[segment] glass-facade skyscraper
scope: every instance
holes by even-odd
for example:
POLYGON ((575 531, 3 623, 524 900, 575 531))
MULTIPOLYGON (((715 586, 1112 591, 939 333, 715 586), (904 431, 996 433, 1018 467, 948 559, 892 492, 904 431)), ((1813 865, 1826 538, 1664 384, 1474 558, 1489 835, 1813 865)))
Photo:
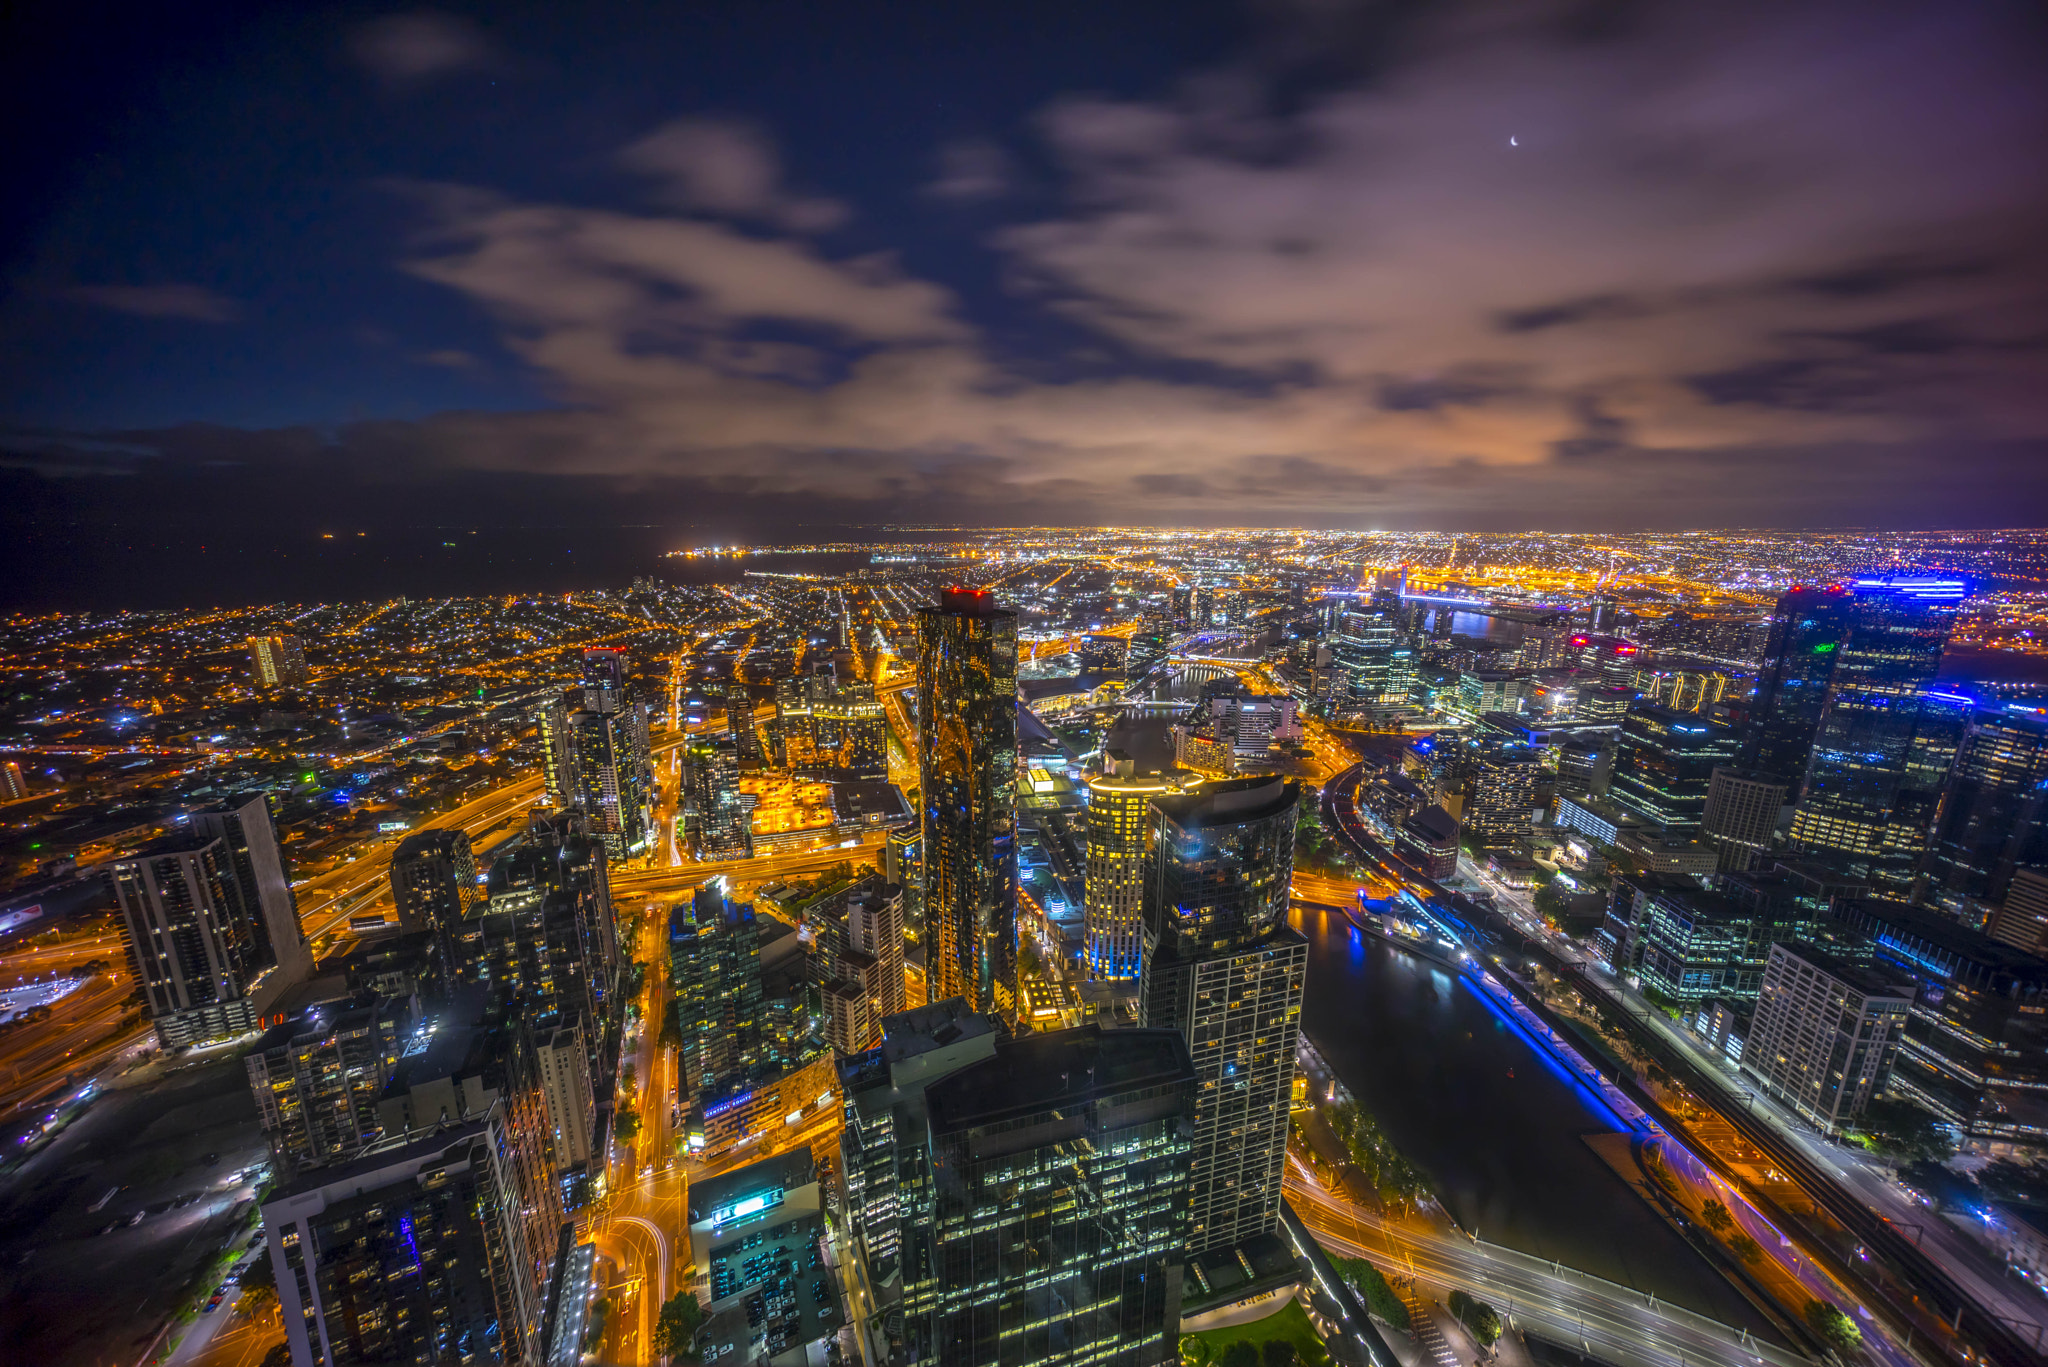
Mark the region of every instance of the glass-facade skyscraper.
POLYGON ((925 918, 930 999, 964 998, 973 1009, 1014 1023, 1017 998, 1015 793, 1017 744, 1017 618, 984 589, 954 587, 919 613, 918 719, 925 918))
POLYGON ((1796 801, 1804 781, 1808 757, 1832 679, 1836 655, 1849 631, 1849 594, 1843 586, 1813 587, 1798 585, 1781 596, 1771 617, 1763 667, 1759 671, 1750 725, 1741 763, 1758 781, 1784 784, 1787 801, 1796 801))
POLYGON ((1815 733, 1789 840, 1797 850, 1845 859, 1896 895, 1908 892, 1931 841, 1935 814, 1970 717, 1970 699, 1929 690, 1967 586, 1960 579, 1902 572, 1852 580, 1844 613, 1850 628, 1837 648, 1825 704, 1815 733))
POLYGON ((1300 785, 1267 776, 1224 781, 1197 792, 1153 798, 1153 833, 1144 900, 1145 950, 1140 986, 1141 1019, 1146 1027, 1178 1030, 1186 1042, 1200 1085, 1196 1094, 1189 1186, 1188 1253, 1194 1256, 1240 1244, 1278 1228, 1294 1063, 1308 943, 1286 923, 1300 785))
POLYGON ((1179 1327, 1181 1271, 1189 1216, 1187 1187, 1197 1076, 1179 1032, 1159 1029, 1105 1030, 1095 1025, 1001 1041, 992 1056, 931 1083, 923 1092, 931 1175, 906 1213, 904 1338, 914 1360, 943 1367, 980 1367, 984 1364, 1094 1364, 1147 1367, 1172 1360, 1179 1327))
POLYGON ((1731 728, 1713 723, 1698 715, 1640 702, 1630 707, 1622 722, 1609 794, 1612 800, 1668 832, 1696 831, 1702 823, 1714 768, 1731 763, 1739 751, 1740 739, 1731 728))
POLYGON ((1974 925, 2006 896, 2015 872, 2024 866, 2048 863, 2048 717, 2006 710, 1977 712, 1968 726, 1941 798, 1932 840, 1922 870, 1920 890, 1924 898, 1974 925))

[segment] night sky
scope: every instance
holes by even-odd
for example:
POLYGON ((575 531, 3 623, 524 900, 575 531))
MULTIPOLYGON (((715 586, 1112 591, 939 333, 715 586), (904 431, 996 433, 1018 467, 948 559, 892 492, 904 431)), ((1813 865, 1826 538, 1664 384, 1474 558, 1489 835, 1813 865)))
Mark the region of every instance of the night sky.
POLYGON ((756 3, 442 7, 23 4, 1 32, 0 602, 52 601, 69 585, 158 600, 217 586, 193 547, 300 590, 279 556, 322 531, 662 526, 680 539, 801 538, 809 526, 921 521, 1422 527, 2001 526, 2048 521, 2048 32, 2035 3, 1274 3, 756 3))

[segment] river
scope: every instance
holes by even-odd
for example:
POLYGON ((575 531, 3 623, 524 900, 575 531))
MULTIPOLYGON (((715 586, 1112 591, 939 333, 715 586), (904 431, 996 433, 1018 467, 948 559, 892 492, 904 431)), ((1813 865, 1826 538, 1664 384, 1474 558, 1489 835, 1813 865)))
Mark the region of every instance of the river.
POLYGON ((1463 982, 1445 969, 1357 930, 1339 913, 1297 908, 1297 923, 1311 943, 1303 1026, 1338 1077, 1373 1112, 1399 1150, 1429 1174, 1435 1190, 1461 1226, 1481 1237, 1643 1290, 1728 1323, 1778 1337, 1730 1284, 1622 1182, 1582 1138, 1616 1128, 1612 1120, 1463 982))

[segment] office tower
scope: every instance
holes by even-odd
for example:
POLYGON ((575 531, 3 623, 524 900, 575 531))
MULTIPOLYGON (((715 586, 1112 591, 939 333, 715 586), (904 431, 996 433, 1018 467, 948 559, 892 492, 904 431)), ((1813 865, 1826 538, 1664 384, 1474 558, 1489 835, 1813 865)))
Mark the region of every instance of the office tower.
POLYGON ((1406 706, 1413 679, 1414 658, 1400 631, 1397 619, 1398 603, 1391 608, 1377 603, 1370 607, 1361 606, 1343 613, 1328 640, 1332 666, 1341 679, 1341 690, 1334 682, 1330 696, 1333 709, 1371 714, 1406 706))
POLYGON ((549 1126, 552 1150, 557 1168, 573 1168, 588 1164, 593 1156, 597 1122, 588 1050, 581 1025, 566 1025, 542 1031, 534 1038, 535 1058, 549 1126))
POLYGON ((1588 684, 1578 688, 1573 708, 1573 718, 1578 721, 1598 725, 1620 725, 1638 696, 1632 687, 1606 684, 1588 684))
POLYGON ((1851 621, 1849 592, 1842 585, 1823 587, 1797 586, 1780 596, 1771 617, 1742 759, 1743 767, 1756 773, 1760 781, 1784 784, 1789 802, 1800 797, 1809 755, 1822 713, 1837 654, 1848 635, 1851 621))
POLYGON ((682 780, 685 821, 692 827, 698 858, 722 860, 748 858, 754 853, 751 823, 755 797, 740 790, 741 762, 736 744, 730 736, 701 735, 692 739, 685 750, 682 780))
POLYGON ((1970 717, 1968 700, 1937 695, 1901 694, 1888 687, 1850 688, 1839 684, 1839 668, 1815 740, 1802 796, 1790 827, 1789 844, 1793 849, 1840 859, 1899 897, 1911 889, 1916 870, 1928 852, 1937 807, 1970 717))
POLYGON ((1741 1060, 1741 1069, 1756 1079, 1767 1093, 1828 1134, 1837 1134, 1885 1088, 1913 1006, 1914 990, 1859 965, 1851 964, 1810 945, 1773 943, 1741 1060))
POLYGON ((1134 761, 1123 750, 1106 750, 1104 773, 1088 779, 1087 848, 1084 890, 1087 977, 1091 981, 1138 978, 1142 965, 1144 889, 1152 834, 1151 798, 1182 789, 1181 781, 1158 774, 1138 775, 1134 761))
POLYGON ((1858 578, 1850 583, 1849 633, 1837 656, 1830 688, 1908 696, 1934 679, 1968 586, 1962 579, 1907 571, 1858 578))
POLYGON ((1636 691, 1636 678, 1642 657, 1640 647, 1635 643, 1616 636, 1595 634, 1579 634, 1569 638, 1568 649, 1576 655, 1577 666, 1595 675, 1602 685, 1636 691))
POLYGON ((2048 1079, 2048 961, 2000 943, 1933 910, 1874 899, 1838 903, 1835 916, 1845 930, 1865 936, 1883 970, 1915 983, 1921 991, 1892 1071, 1892 1086, 1974 1139, 2036 1146, 2048 1140, 2048 1122, 2038 1101, 2048 1079))
POLYGON ((745 684, 736 679, 727 683, 723 690, 729 731, 733 740, 737 762, 742 769, 751 770, 763 767, 765 759, 761 736, 754 717, 754 701, 745 684))
POLYGON ((695 891, 691 903, 672 908, 670 919, 670 972, 681 1035, 680 1059, 685 1089, 694 1095, 714 1091, 726 1080, 739 1075, 763 1059, 766 1035, 757 924, 752 904, 731 902, 724 894, 722 879, 695 891))
POLYGON ((915 1269, 906 1279, 905 1338, 916 1359, 950 1367, 989 1363, 1090 1362, 1144 1367, 1173 1360, 1179 1325, 1181 1265, 1187 1232, 1191 1113, 1197 1078, 1177 1031, 1087 1027, 999 1042, 994 1055, 926 1086, 924 1100, 933 1178, 909 1241, 915 1269))
POLYGON ((400 1051, 407 1047, 414 1026, 403 1004, 367 994, 357 998, 319 1003, 269 1029, 244 1060, 261 1123, 281 1171, 295 1172, 334 1161, 382 1137, 378 1106, 400 1051))
POLYGON ((1972 716, 1941 795, 1930 847, 1920 875, 1920 897, 1972 924, 1980 924, 1990 908, 2002 901, 2017 868, 2048 861, 2048 717, 2008 710, 1983 710, 1972 716))
POLYGON ((308 672, 300 637, 285 635, 268 635, 247 637, 247 645, 251 658, 253 682, 257 688, 267 690, 302 686, 307 682, 308 672))
POLYGON ((1716 850, 1718 867, 1723 873, 1754 868, 1770 847, 1786 795, 1785 784, 1726 764, 1713 769, 1701 822, 1702 837, 1716 850))
POLYGON ((1609 797, 1620 806, 1668 832, 1696 832, 1703 820, 1712 773, 1717 765, 1727 765, 1735 759, 1741 742, 1734 731, 1699 717, 1650 704, 1639 703, 1631 707, 1622 721, 1609 797))
POLYGON ((2035 955, 2048 954, 2048 868, 2025 867, 2016 870, 2006 888, 2003 899, 1992 914, 1986 931, 1991 938, 2035 955))
POLYGON ((470 835, 459 828, 422 830, 408 835, 393 853, 390 871, 391 887, 402 931, 432 930, 452 942, 461 936, 465 924, 483 913, 487 892, 478 874, 470 835))
POLYGON ((188 829, 197 836, 221 839, 229 856, 229 868, 240 889, 243 905, 252 913, 260 953, 275 965, 272 992, 305 980, 312 968, 312 954, 305 936, 265 793, 240 793, 190 814, 188 829))
POLYGON ((1539 765, 1537 750, 1533 746, 1509 743, 1480 745, 1461 824, 1488 844, 1502 845, 1530 833, 1539 765))
POLYGON ((1141 1019, 1147 1027, 1178 1029, 1187 1043, 1201 1086, 1196 1103, 1187 1251, 1198 1256, 1277 1229, 1287 1127, 1308 943, 1286 923, 1300 788, 1276 776, 1223 781, 1193 794, 1166 794, 1152 799, 1154 825, 1144 901, 1145 947, 1140 986, 1141 1019))
POLYGON ((1013 1024, 1017 1013, 1015 790, 1017 765, 1016 614, 1000 607, 986 589, 953 587, 919 613, 918 719, 927 969, 932 999, 963 996, 974 1009, 1013 1024))
POLYGON ((262 1208, 284 1327, 295 1364, 336 1367, 369 1362, 540 1361, 540 1335, 557 1243, 552 1229, 538 1228, 520 1213, 524 1193, 502 1104, 477 1117, 417 1135, 401 1133, 364 1149, 346 1163, 310 1172, 281 1188, 262 1208))
POLYGON ((1611 742, 1598 739, 1573 737, 1560 742, 1557 747, 1554 795, 1559 799, 1604 797, 1608 791, 1615 750, 1611 742))
POLYGON ((19 763, 11 760, 0 764, 0 800, 11 801, 22 799, 29 795, 28 787, 19 763))

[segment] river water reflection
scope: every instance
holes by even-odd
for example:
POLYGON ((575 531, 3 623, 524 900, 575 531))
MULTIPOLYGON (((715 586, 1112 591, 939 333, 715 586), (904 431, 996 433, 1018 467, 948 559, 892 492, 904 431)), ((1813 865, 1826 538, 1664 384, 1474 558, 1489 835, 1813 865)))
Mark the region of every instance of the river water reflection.
POLYGON ((1298 908, 1297 923, 1311 942, 1303 1025, 1335 1072, 1379 1119, 1396 1146, 1430 1175, 1433 1185, 1459 1224, 1487 1239, 1655 1294, 1725 1322, 1776 1336, 1734 1288, 1622 1182, 1582 1137, 1618 1129, 1612 1118, 1451 972, 1360 932, 1338 913, 1298 908))

